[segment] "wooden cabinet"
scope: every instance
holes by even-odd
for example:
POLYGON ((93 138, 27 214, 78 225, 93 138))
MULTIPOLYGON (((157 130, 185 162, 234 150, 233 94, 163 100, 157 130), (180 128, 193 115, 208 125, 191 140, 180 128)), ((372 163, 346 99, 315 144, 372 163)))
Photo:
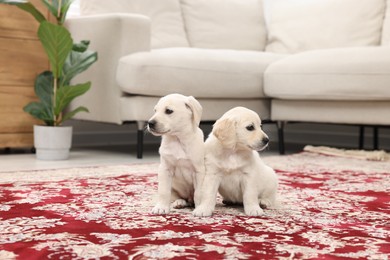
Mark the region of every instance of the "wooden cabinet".
MULTIPOLYGON (((39 24, 31 15, 14 6, 0 4, 0 148, 32 147, 33 145, 33 125, 41 122, 36 120, 30 115, 23 111, 23 107, 31 101, 36 99, 34 92, 34 83, 36 76, 45 70, 49 70, 49 63, 46 55, 37 36, 37 31, 39 24)), ((41 10, 41 12, 47 15, 47 11, 40 0, 32 0, 31 2, 41 10)))

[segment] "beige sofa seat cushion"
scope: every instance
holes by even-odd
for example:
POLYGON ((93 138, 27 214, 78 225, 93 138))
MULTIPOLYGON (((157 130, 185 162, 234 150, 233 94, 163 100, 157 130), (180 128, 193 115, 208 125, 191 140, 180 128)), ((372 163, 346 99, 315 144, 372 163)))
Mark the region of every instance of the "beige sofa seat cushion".
POLYGON ((179 47, 188 47, 189 45, 185 32, 184 27, 179 0, 117 0, 113 1, 99 0, 81 0, 80 5, 80 15, 89 15, 111 13, 133 13, 145 15, 151 19, 151 47, 154 48, 179 47))
POLYGON ((203 48, 229 49, 244 50, 264 50, 266 42, 266 30, 262 0, 181 0, 182 11, 189 42, 192 47, 203 48))
MULTIPOLYGON (((203 108, 202 117, 202 121, 214 121, 221 117, 225 112, 235 107, 244 105, 248 108, 258 113, 263 121, 270 119, 270 107, 271 99, 238 99, 223 99, 201 98, 197 98, 203 108)), ((125 95, 120 99, 121 111, 120 113, 123 121, 144 121, 150 119, 154 112, 153 109, 160 98, 159 96, 143 96, 137 95, 131 96, 125 95)))
POLYGON ((201 98, 260 98, 264 97, 263 88, 263 73, 268 65, 284 56, 270 53, 250 51, 200 49, 194 48, 167 48, 133 54, 124 57, 120 59, 117 72, 117 82, 123 91, 131 94, 135 94, 157 96, 162 96, 170 93, 177 92, 186 95, 192 95, 201 98))
POLYGON ((385 10, 385 0, 317 0, 313 1, 309 0, 275 0, 269 1, 268 28, 268 43, 265 51, 281 53, 295 53, 308 50, 343 47, 364 46, 379 45, 381 40, 383 22, 385 10))
POLYGON ((312 51, 305 52, 289 56, 270 65, 267 69, 264 75, 264 90, 267 95, 274 98, 283 99, 322 100, 390 100, 390 47, 356 47, 354 48, 346 48, 312 51))

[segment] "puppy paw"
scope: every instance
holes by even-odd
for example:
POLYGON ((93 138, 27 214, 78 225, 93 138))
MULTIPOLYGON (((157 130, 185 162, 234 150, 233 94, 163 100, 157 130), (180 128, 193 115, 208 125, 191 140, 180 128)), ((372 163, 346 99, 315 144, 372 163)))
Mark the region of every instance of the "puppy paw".
POLYGON ((158 215, 167 214, 171 211, 170 210, 169 206, 156 205, 152 210, 151 213, 154 214, 158 215))
POLYGON ((254 205, 256 206, 245 207, 244 210, 246 214, 246 215, 251 216, 259 216, 263 214, 264 214, 264 212, 260 207, 259 205, 254 205))
POLYGON ((193 216, 200 217, 207 217, 212 215, 213 209, 212 209, 205 207, 200 206, 196 208, 194 208, 196 209, 192 212, 193 216))
POLYGON ((172 203, 173 208, 178 209, 184 208, 190 205, 188 202, 183 199, 178 199, 172 203))

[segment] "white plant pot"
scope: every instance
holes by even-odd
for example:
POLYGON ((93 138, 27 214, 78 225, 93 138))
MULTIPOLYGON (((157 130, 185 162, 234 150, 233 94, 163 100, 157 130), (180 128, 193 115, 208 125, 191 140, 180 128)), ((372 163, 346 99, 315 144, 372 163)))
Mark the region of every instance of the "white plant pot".
POLYGON ((40 160, 65 160, 69 158, 69 154, 72 141, 72 126, 46 126, 34 125, 34 144, 36 151, 36 158, 40 160))

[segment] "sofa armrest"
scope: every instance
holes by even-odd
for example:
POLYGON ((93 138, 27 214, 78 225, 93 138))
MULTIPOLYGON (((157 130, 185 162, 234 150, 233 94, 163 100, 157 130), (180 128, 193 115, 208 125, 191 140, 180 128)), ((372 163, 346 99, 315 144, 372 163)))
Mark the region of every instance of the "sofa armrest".
POLYGON ((98 61, 87 70, 73 79, 74 83, 92 81, 91 89, 85 94, 77 98, 70 104, 69 109, 74 109, 79 106, 85 106, 89 109, 90 113, 80 113, 75 116, 75 119, 87 120, 101 122, 107 122, 121 124, 120 99, 123 94, 116 82, 116 72, 119 60, 122 56, 137 52, 146 51, 150 51, 150 19, 145 16, 134 14, 105 14, 101 15, 97 15, 71 18, 67 19, 65 25, 69 30, 75 42, 86 40, 90 41, 90 49, 98 52, 98 61))

